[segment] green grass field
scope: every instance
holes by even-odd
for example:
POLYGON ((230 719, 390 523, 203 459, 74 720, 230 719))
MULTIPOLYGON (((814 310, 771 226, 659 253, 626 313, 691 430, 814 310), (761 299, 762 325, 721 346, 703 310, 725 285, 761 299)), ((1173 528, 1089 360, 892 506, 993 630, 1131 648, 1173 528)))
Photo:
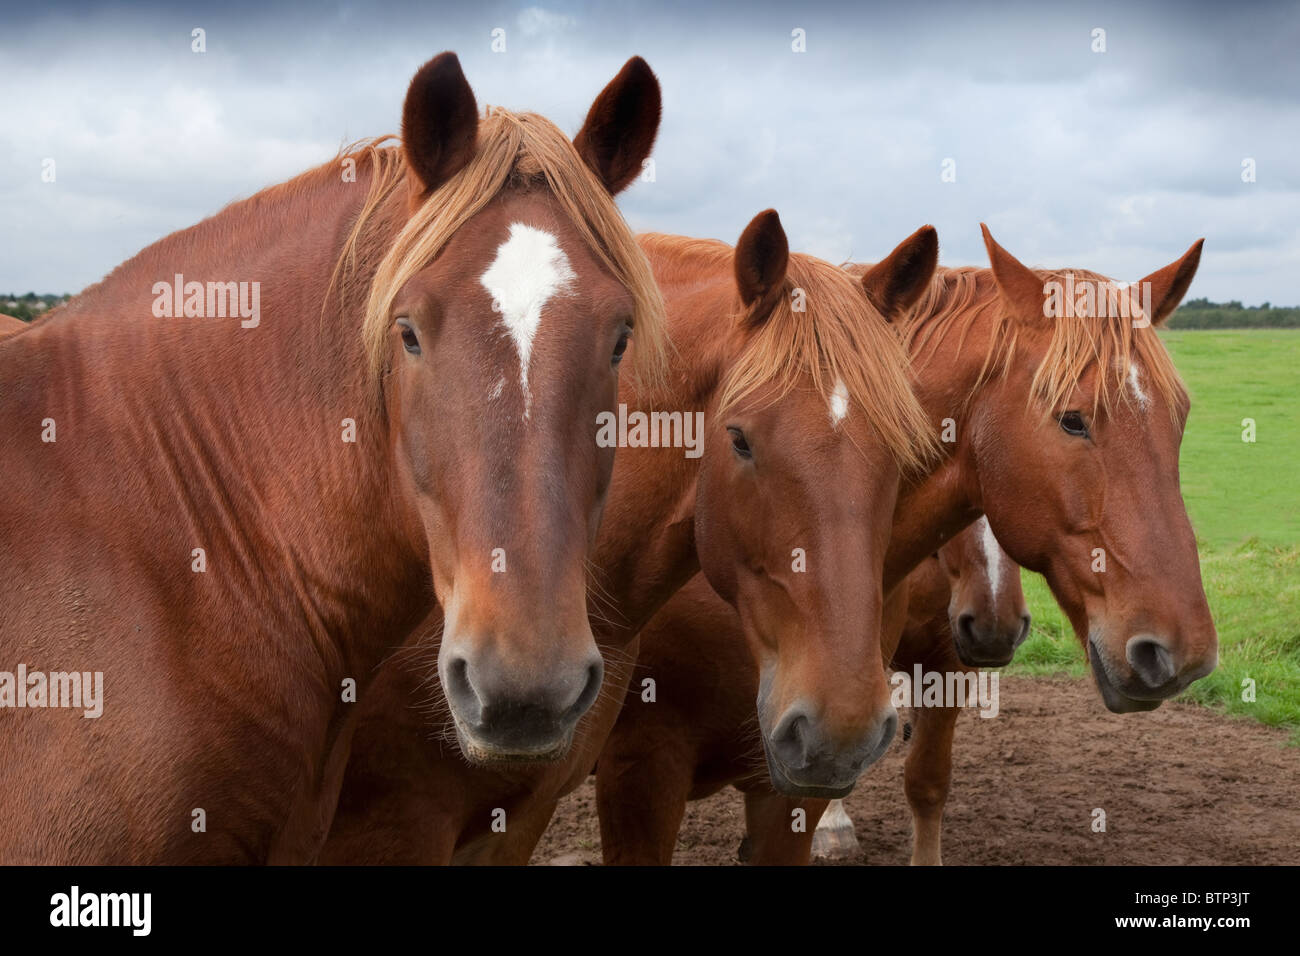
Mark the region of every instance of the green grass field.
MULTIPOLYGON (((1221 641, 1219 669, 1187 690, 1181 698, 1292 730, 1291 741, 1300 746, 1300 407, 1300 330, 1169 331, 1162 334, 1192 394, 1193 408, 1181 451, 1182 491, 1198 538, 1204 582, 1221 641), (1242 419, 1256 420, 1256 442, 1242 441, 1242 419), (1243 679, 1255 680, 1255 702, 1242 701, 1243 679)), ((1018 673, 1087 675, 1084 653, 1040 576, 1021 572, 1034 620, 1033 632, 1008 671, 1018 673)))

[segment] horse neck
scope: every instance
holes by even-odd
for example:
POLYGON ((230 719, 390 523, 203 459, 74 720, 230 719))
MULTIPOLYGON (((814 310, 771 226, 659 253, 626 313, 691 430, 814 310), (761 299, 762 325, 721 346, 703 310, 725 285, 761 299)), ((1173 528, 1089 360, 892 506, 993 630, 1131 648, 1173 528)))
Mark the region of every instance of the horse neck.
MULTIPOLYGON (((200 546, 220 570, 217 601, 237 610, 245 636, 260 631, 298 638, 307 627, 323 654, 350 666, 356 638, 390 643, 401 595, 419 558, 392 501, 388 432, 365 387, 359 299, 321 311, 332 270, 369 184, 311 175, 265 191, 146 249, 31 331, 15 337, 0 356, 0 381, 24 380, 51 405, 50 417, 77 423, 77 431, 59 444, 61 482, 81 501, 110 496, 114 471, 132 472, 135 500, 123 501, 120 528, 145 553, 172 536, 181 556, 200 546), (260 323, 243 329, 239 318, 156 318, 154 283, 173 282, 177 273, 187 282, 259 282, 260 323), (355 422, 355 441, 345 441, 345 418, 355 422)), ((351 284, 363 291, 372 276, 362 273, 351 284)))
POLYGON ((943 434, 946 420, 951 418, 955 441, 941 443, 941 457, 927 473, 903 484, 900 490, 883 580, 886 592, 894 589, 917 565, 984 512, 971 438, 970 415, 976 399, 967 400, 983 372, 995 313, 979 299, 971 307, 948 321, 954 323, 944 336, 929 341, 914 357, 915 394, 938 433, 943 434))
MULTIPOLYGON (((619 448, 615 460, 614 475, 595 551, 595 583, 591 596, 598 618, 607 619, 597 628, 597 638, 622 645, 630 641, 655 612, 700 569, 693 536, 700 458, 686 458, 684 448, 619 448)), ((662 257, 651 255, 651 261, 666 301, 673 360, 668 382, 658 387, 637 384, 634 375, 624 379, 619 398, 632 411, 680 411, 685 416, 701 412, 708 422, 728 355, 741 345, 739 334, 718 336, 718 325, 731 315, 734 293, 729 273, 704 282, 698 280, 685 284, 664 280, 662 270, 669 265, 662 257)))

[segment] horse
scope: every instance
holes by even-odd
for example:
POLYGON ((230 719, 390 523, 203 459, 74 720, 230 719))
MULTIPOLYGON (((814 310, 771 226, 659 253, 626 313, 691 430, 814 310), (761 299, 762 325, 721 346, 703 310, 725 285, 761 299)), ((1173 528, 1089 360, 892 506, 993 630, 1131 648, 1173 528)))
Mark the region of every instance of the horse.
POLYGON ((0 860, 11 863, 307 862, 315 858, 330 823, 358 709, 378 665, 436 606, 447 609, 442 662, 462 749, 481 755, 559 759, 601 685, 603 664, 586 621, 586 563, 611 473, 613 451, 595 445, 593 420, 614 402, 625 352, 651 377, 664 361, 664 309, 647 262, 612 199, 639 174, 660 123, 660 87, 646 63, 634 57, 599 95, 573 141, 540 115, 479 108, 454 52, 424 63, 405 92, 400 146, 376 139, 155 243, 0 348, 0 455, 7 473, 0 508, 0 575, 14 583, 0 603, 0 657, 26 666, 28 688, 0 678, 0 706, 63 709, 4 713, 0 734, 11 782, 0 796, 0 860), (103 689, 97 720, 68 707, 80 696, 73 676, 103 689))
POLYGON ((23 330, 28 327, 28 323, 18 318, 4 314, 0 314, 0 338, 4 338, 23 330))
MULTIPOLYGON (((1001 666, 1010 662, 1016 649, 1029 635, 1031 619, 1020 580, 1020 569, 1000 547, 984 516, 946 542, 935 554, 921 563, 900 586, 907 593, 907 617, 893 665, 909 673, 919 664, 924 673, 973 674, 979 666, 1001 666)), ((912 862, 938 862, 941 818, 951 775, 951 743, 959 708, 951 700, 925 707, 922 719, 937 730, 924 734, 909 752, 904 775, 937 782, 930 802, 938 807, 924 826, 918 826, 918 843, 912 862)), ((851 819, 840 800, 832 800, 818 819, 812 839, 811 856, 819 858, 844 858, 858 847, 851 819)), ((809 826, 817 811, 815 806, 807 805, 809 826)), ((791 856, 804 859, 801 848, 795 848, 791 856)))
MULTIPOLYGON (((1092 291, 1094 303, 1119 300, 1120 287, 1096 272, 1029 270, 982 229, 992 268, 942 269, 899 327, 912 359, 917 391, 946 452, 937 467, 900 490, 884 573, 884 663, 897 658, 907 607, 906 591, 898 586, 921 560, 981 515, 1011 560, 1044 576, 1085 650, 1103 703, 1115 713, 1149 710, 1210 672, 1217 663, 1217 637, 1204 593, 1195 541, 1179 489, 1178 450, 1191 402, 1156 331, 1176 307, 1194 277, 1203 242, 1138 284, 1146 302, 1135 316, 1117 308, 1056 316, 1050 297, 1067 282, 1092 291)), ((807 840, 787 839, 799 801, 773 791, 754 770, 755 738, 746 716, 759 681, 744 652, 745 634, 726 603, 699 587, 681 592, 643 634, 638 676, 680 691, 650 706, 630 696, 597 765, 597 801, 606 863, 668 863, 686 803, 733 783, 757 782, 746 791, 746 818, 755 862, 807 862, 807 840), (721 671, 732 676, 727 684, 701 676, 721 671)), ((947 789, 946 759, 909 759, 905 787, 913 816, 913 862, 939 862, 938 828, 947 789)), ((912 754, 948 751, 953 715, 939 708, 919 710, 912 754)), ((967 641, 966 650, 986 662, 1015 642, 1000 641, 980 649, 967 641)))
MULTIPOLYGON (((791 251, 778 215, 770 209, 753 218, 733 248, 721 242, 652 234, 639 237, 667 303, 675 362, 668 383, 655 389, 624 381, 620 397, 632 415, 677 415, 701 422, 697 456, 632 440, 620 449, 594 561, 591 622, 605 657, 608 689, 581 724, 572 758, 563 767, 472 766, 441 752, 439 688, 428 665, 397 658, 385 669, 365 704, 332 831, 321 858, 326 863, 526 863, 562 796, 584 782, 623 703, 641 627, 676 590, 700 570, 738 612, 761 688, 748 698, 774 786, 784 792, 822 798, 842 795, 891 741, 898 721, 880 665, 881 567, 901 476, 920 470, 936 450, 907 378, 907 359, 890 325, 927 288, 937 260, 937 235, 926 226, 904 243, 908 252, 867 271, 858 281, 832 264, 791 251)), ((664 683, 631 688, 647 699, 675 696, 681 689, 664 683)))

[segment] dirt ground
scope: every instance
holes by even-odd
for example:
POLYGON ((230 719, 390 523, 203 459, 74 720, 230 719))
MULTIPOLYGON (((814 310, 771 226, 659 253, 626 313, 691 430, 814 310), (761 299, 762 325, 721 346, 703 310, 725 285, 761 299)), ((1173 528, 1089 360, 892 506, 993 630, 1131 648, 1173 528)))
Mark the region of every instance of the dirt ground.
MULTIPOLYGON (((955 733, 953 780, 941 837, 945 864, 1300 864, 1300 748, 1285 746, 1287 733, 1246 720, 1228 718, 1192 704, 1166 703, 1154 712, 1118 716, 1106 711, 1090 681, 1002 677, 1000 685, 1001 714, 991 720, 964 713, 955 733), (1092 832, 1093 809, 1106 812, 1106 833, 1092 832)), ((906 864, 910 856, 910 816, 902 790, 902 768, 907 746, 900 733, 885 758, 872 767, 845 802, 861 846, 861 854, 840 864, 906 864)), ((673 864, 737 865, 737 846, 743 835, 743 803, 731 788, 688 807, 673 864)), ((591 779, 565 800, 533 857, 533 863, 578 864, 599 862, 601 848, 591 779)))

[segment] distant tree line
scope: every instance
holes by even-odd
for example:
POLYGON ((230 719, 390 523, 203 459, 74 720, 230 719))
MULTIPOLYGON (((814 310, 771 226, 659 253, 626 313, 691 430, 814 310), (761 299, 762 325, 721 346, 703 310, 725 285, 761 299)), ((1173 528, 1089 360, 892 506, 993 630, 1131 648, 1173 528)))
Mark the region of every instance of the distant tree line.
POLYGON ((70 295, 37 294, 32 291, 23 295, 9 294, 0 294, 0 312, 29 322, 69 299, 70 295))
POLYGON ((1274 307, 1268 302, 1252 307, 1245 307, 1237 300, 1217 304, 1203 297, 1186 301, 1177 309, 1168 322, 1169 327, 1185 329, 1256 328, 1300 328, 1300 307, 1274 307))

